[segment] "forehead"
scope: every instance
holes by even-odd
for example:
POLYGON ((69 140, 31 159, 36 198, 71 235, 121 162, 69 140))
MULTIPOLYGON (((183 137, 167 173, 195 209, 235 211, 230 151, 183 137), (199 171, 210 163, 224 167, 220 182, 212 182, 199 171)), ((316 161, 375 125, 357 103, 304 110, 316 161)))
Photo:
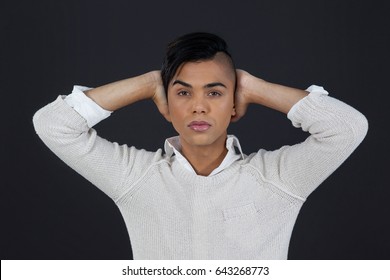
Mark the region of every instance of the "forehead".
POLYGON ((188 62, 184 63, 179 67, 172 80, 171 83, 178 79, 188 82, 212 82, 223 81, 226 83, 235 83, 235 71, 229 58, 224 54, 217 54, 215 57, 209 60, 204 60, 193 62, 188 62))

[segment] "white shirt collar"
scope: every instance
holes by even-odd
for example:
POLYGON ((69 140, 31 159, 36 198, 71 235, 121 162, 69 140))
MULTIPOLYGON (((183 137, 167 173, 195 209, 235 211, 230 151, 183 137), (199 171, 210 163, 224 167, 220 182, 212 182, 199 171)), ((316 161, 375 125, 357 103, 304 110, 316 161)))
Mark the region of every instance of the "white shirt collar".
MULTIPOLYGON (((226 146, 228 152, 221 164, 208 175, 209 176, 215 175, 228 167, 237 160, 246 158, 242 151, 238 138, 233 135, 227 135, 226 146), (236 152, 235 147, 239 150, 239 153, 236 152)), ((174 136, 165 140, 164 148, 167 155, 173 159, 171 160, 176 160, 185 168, 189 171, 197 174, 193 168, 186 158, 181 154, 181 147, 180 140, 179 136, 174 136), (176 156, 172 157, 174 153, 176 156)))

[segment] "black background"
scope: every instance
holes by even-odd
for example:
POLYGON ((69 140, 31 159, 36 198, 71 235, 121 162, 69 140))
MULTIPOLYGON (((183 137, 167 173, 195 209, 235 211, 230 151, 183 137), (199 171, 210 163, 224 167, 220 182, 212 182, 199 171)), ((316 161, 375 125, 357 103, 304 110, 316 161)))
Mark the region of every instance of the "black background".
MULTIPOLYGON (((55 99, 58 94, 69 94, 74 83, 93 87, 160 68, 166 44, 177 36, 194 31, 216 32, 228 42, 237 67, 270 81, 304 89, 312 84, 322 85, 335 97, 355 107, 368 117, 370 128, 367 137, 351 157, 309 197, 298 218, 291 241, 289 259, 390 259, 390 220, 389 185, 386 174, 389 154, 387 135, 389 115, 388 106, 389 82, 389 10, 384 1, 159 1, 47 1, 2 1, 0 5, 1 47, 1 74, 0 81, 2 126, 1 131, 1 232, 0 259, 127 259, 132 257, 130 241, 118 209, 110 199, 54 156, 37 137, 32 127, 32 117, 35 111, 55 99)), ((111 118, 95 126, 101 136, 113 141, 151 150, 162 148, 164 139, 175 134, 174 128, 161 117, 152 101, 142 101, 114 113, 111 118)), ((261 148, 272 149, 302 141, 308 135, 292 127, 285 115, 253 104, 244 118, 230 127, 229 132, 238 136, 246 155, 261 148)))

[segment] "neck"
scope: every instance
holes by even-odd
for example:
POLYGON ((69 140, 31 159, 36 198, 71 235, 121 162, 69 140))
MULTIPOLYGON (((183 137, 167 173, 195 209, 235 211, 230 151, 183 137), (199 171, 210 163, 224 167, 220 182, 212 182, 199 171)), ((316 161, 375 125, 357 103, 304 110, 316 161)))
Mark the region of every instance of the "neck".
POLYGON ((226 155, 228 151, 225 144, 226 138, 223 143, 219 143, 218 145, 202 146, 186 145, 182 142, 182 150, 181 152, 186 159, 187 159, 194 169, 198 175, 207 176, 216 168, 221 164, 226 155))

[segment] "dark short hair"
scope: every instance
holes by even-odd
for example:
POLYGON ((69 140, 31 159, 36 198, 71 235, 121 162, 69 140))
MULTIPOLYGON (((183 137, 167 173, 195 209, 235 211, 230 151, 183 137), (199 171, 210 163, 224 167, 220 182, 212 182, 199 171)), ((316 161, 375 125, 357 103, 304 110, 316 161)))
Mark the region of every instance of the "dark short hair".
POLYGON ((162 65, 161 74, 163 84, 166 94, 168 91, 168 87, 171 80, 172 80, 178 69, 184 62, 192 62, 212 59, 218 52, 223 52, 229 57, 234 71, 235 69, 232 58, 228 50, 226 42, 221 38, 214 34, 202 32, 196 32, 194 33, 190 33, 179 37, 170 43, 168 44, 165 57, 162 65))

